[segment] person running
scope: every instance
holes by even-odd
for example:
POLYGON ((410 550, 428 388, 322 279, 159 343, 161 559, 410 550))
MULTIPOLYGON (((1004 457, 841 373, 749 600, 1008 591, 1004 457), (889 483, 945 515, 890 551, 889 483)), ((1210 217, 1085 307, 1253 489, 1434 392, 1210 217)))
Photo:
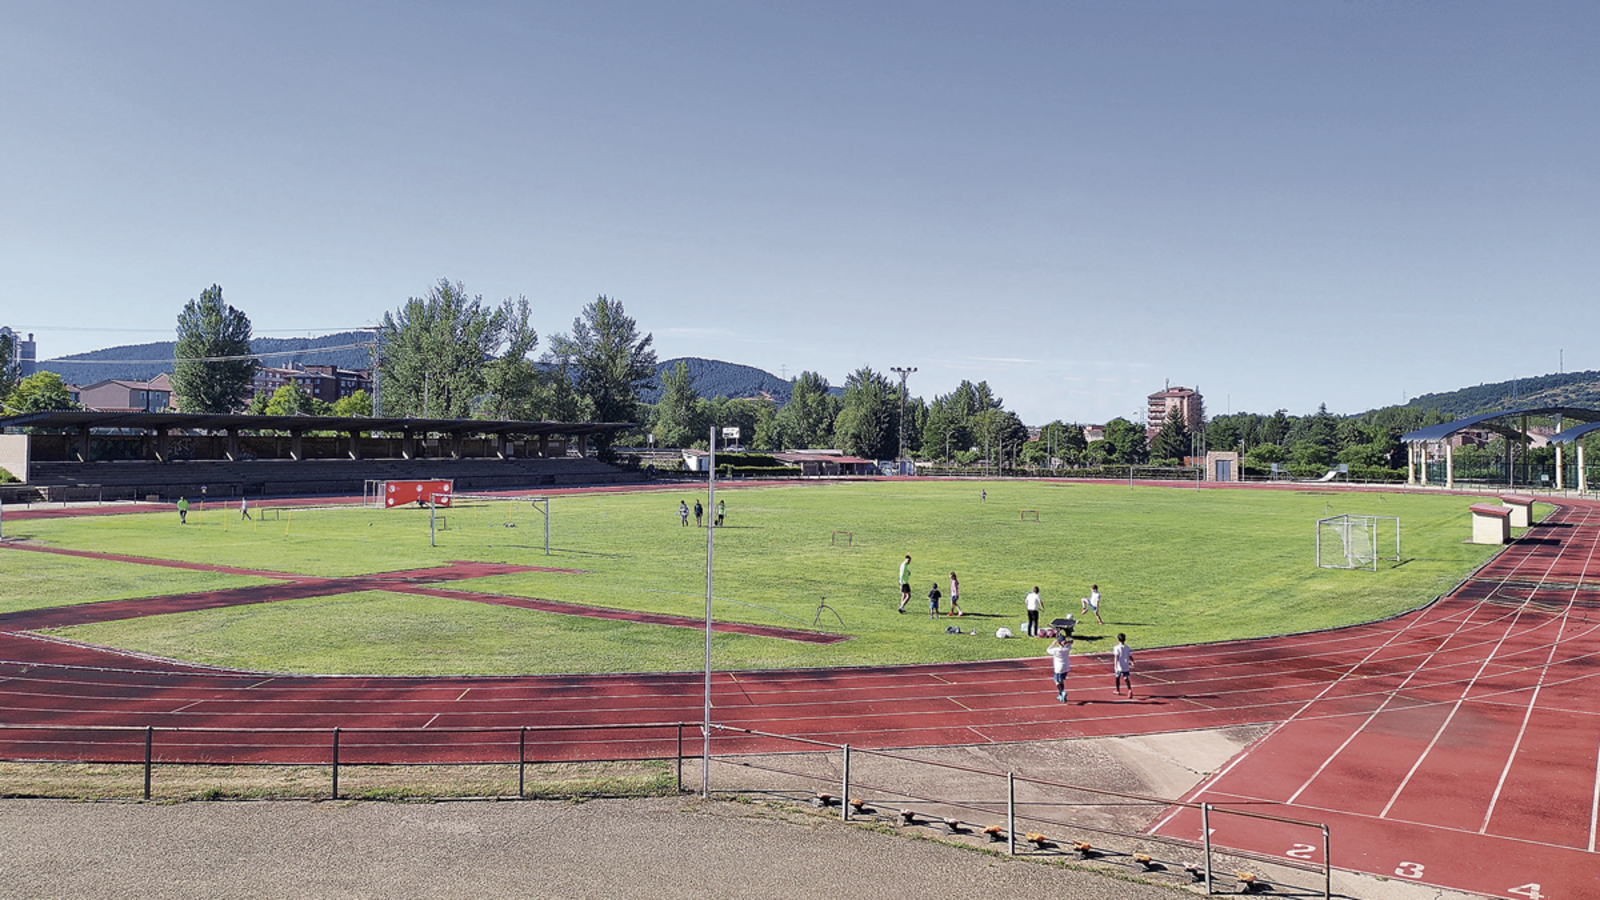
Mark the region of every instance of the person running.
POLYGON ((685 501, 680 501, 679 515, 681 524, 683 527, 687 527, 690 511, 685 501))
POLYGON ((693 508, 696 527, 702 527, 704 512, 704 508, 698 498, 693 508))
POLYGON ((241 520, 253 520, 248 510, 248 501, 246 497, 241 496, 240 510, 241 520))
POLYGON ((1126 635, 1118 632, 1117 643, 1113 648, 1112 655, 1115 682, 1113 687, 1120 696, 1122 687, 1125 683, 1128 691, 1127 698, 1133 699, 1131 684, 1131 675, 1132 655, 1131 650, 1126 643, 1126 635))
POLYGON ((1038 636, 1039 630, 1039 616, 1042 605, 1039 586, 1035 586, 1025 597, 1025 608, 1027 616, 1026 630, 1027 636, 1038 636))
POLYGON ((1066 676, 1070 673, 1071 665, 1070 656, 1072 645, 1072 640, 1070 630, 1062 629, 1046 652, 1052 657, 1053 669, 1053 678, 1057 691, 1057 698, 1059 702, 1067 702, 1066 676))
POLYGON ((1089 596, 1081 599, 1082 611, 1085 614, 1092 613, 1099 624, 1103 625, 1104 623, 1099 614, 1100 596, 1098 585, 1091 585, 1091 592, 1089 596))
POLYGON ((910 581, 911 555, 907 554, 900 565, 899 570, 900 599, 898 613, 904 613, 911 594, 910 581))
POLYGON ((934 582, 928 594, 930 612, 929 619, 939 616, 939 608, 940 600, 942 595, 937 582, 934 582))
POLYGON ((950 590, 949 594, 950 604, 949 616, 960 616, 964 615, 959 606, 959 583, 956 572, 952 571, 950 574, 950 590))
POLYGON ((180 517, 180 525, 186 524, 186 520, 187 514, 190 508, 190 503, 185 496, 180 496, 176 504, 176 508, 180 517))

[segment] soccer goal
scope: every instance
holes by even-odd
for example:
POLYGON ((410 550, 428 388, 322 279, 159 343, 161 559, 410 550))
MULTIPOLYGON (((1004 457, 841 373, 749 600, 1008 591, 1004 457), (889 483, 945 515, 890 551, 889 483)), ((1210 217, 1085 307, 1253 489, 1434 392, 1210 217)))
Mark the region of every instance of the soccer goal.
POLYGON ((1343 514, 1317 520, 1317 564, 1318 568, 1367 569, 1376 571, 1379 560, 1400 562, 1400 521, 1398 517, 1343 514))
POLYGON ((542 526, 543 548, 545 555, 550 555, 550 497, 511 497, 458 493, 442 494, 430 498, 435 502, 428 503, 430 546, 438 546, 442 535, 448 532, 459 532, 483 545, 528 546, 537 540, 538 528, 542 526))

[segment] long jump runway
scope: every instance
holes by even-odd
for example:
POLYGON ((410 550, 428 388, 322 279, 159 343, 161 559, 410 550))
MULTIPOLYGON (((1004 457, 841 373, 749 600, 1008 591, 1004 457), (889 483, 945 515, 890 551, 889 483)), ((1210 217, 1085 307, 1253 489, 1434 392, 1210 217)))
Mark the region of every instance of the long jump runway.
MULTIPOLYGON (((947 665, 717 673, 713 679, 713 718, 721 725, 867 747, 890 748, 1141 734, 1267 723, 1274 729, 1183 799, 1330 824, 1335 866, 1510 899, 1600 897, 1600 505, 1562 500, 1562 507, 1445 598, 1405 617, 1327 632, 1137 653, 1135 700, 1116 696, 1104 657, 1075 657, 1068 704, 1057 703, 1046 659, 947 665)), ((10 613, 0 623, 0 758, 131 760, 142 752, 146 726, 162 731, 157 759, 169 761, 327 763, 329 731, 345 729, 340 756, 346 763, 415 761, 498 762, 517 759, 519 738, 537 760, 670 755, 676 735, 639 724, 701 720, 701 674, 414 678, 281 675, 219 670, 50 639, 29 632, 61 624, 352 590, 389 590, 540 607, 541 601, 470 594, 438 585, 486 573, 459 566, 348 579, 314 579, 254 572, 281 580, 263 587, 10 613)), ((1320 863, 1320 835, 1215 813, 1209 822, 1219 844, 1320 863)), ((1175 810, 1151 830, 1186 839, 1200 838, 1199 815, 1175 810)), ((794 744, 749 736, 717 740, 721 752, 795 750, 794 744)), ((816 639, 814 633, 772 629, 775 639, 816 639)), ((616 616, 618 612, 552 605, 555 611, 616 616)), ((662 626, 696 627, 693 621, 660 620, 662 626)), ((1071 781, 1071 772, 1028 773, 1071 781)))

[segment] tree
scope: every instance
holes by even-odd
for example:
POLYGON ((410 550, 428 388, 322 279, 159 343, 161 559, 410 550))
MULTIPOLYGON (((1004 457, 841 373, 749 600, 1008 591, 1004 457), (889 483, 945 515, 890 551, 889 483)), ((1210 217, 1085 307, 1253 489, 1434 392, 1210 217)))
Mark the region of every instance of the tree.
POLYGON ((341 417, 369 417, 373 416, 372 397, 366 390, 358 390, 347 396, 340 398, 332 404, 332 414, 341 417))
POLYGON ((308 395, 298 383, 290 382, 279 387, 270 397, 262 410, 262 414, 276 416, 293 416, 297 415, 324 416, 333 414, 332 405, 308 395))
POLYGON ((1120 417, 1113 419, 1106 424, 1104 431, 1104 442, 1107 446, 1108 459, 1116 463, 1128 465, 1142 464, 1148 460, 1147 442, 1144 429, 1124 418, 1120 417))
MULTIPOLYGON (((582 315, 574 320, 571 334, 555 336, 551 342, 552 353, 565 366, 570 366, 577 394, 584 399, 593 419, 600 422, 624 422, 634 419, 640 390, 655 378, 656 357, 652 347, 653 335, 640 336, 635 320, 627 316, 622 303, 602 295, 584 308, 582 315)), ((602 432, 595 437, 601 458, 610 457, 611 436, 602 432)))
POLYGON ((495 386, 503 390, 520 389, 521 366, 538 337, 527 325, 528 306, 525 299, 507 300, 497 309, 484 304, 481 296, 468 297, 463 284, 441 279, 424 298, 411 298, 398 311, 385 313, 379 327, 383 415, 434 418, 469 418, 476 407, 486 404, 490 410, 511 409, 518 400, 492 397, 489 371, 495 371, 495 386))
POLYGON ((191 413, 230 413, 243 408, 251 394, 251 384, 257 365, 251 346, 252 328, 249 318, 241 311, 224 302, 220 286, 214 284, 196 299, 188 302, 178 316, 174 371, 171 380, 181 411, 191 413))
POLYGON ((680 360, 674 368, 662 372, 663 393, 654 410, 653 429, 658 447, 692 447, 698 439, 706 436, 708 424, 702 417, 701 400, 694 388, 687 364, 680 360))
POLYGON ((541 395, 541 382, 550 377, 530 358, 538 343, 538 333, 529 325, 530 305, 526 298, 521 296, 514 301, 506 299, 499 312, 503 318, 503 337, 505 345, 499 356, 486 363, 484 373, 486 392, 483 403, 477 411, 480 417, 501 419, 530 420, 537 418, 537 403, 541 395))
POLYGON ((835 421, 835 436, 840 449, 851 454, 871 459, 893 458, 898 448, 897 436, 893 428, 899 400, 897 390, 885 376, 863 367, 847 377, 841 408, 835 421))
POLYGON ((789 401, 776 414, 774 423, 775 441, 772 450, 825 448, 831 446, 838 405, 829 388, 828 381, 817 373, 804 370, 793 383, 789 401))
POLYGON ((55 410, 74 410, 80 407, 72 401, 69 391, 60 376, 53 372, 41 371, 22 379, 4 402, 9 414, 19 414, 55 410))
POLYGON ((1180 409, 1175 406, 1168 410, 1167 418, 1156 435, 1150 449, 1151 457, 1156 460, 1181 462, 1184 457, 1190 455, 1191 435, 1187 422, 1180 409))

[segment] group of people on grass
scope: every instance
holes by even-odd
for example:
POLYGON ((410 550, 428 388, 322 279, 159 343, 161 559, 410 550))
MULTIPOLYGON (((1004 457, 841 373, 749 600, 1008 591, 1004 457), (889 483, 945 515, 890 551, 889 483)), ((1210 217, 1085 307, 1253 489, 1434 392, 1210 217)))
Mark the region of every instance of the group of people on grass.
MULTIPOLYGON (((903 614, 911 596, 910 576, 911 557, 908 553, 900 564, 899 577, 901 595, 898 612, 903 614)), ((950 605, 948 616, 964 616, 959 604, 959 594, 960 588, 959 579, 956 572, 952 571, 950 575, 949 597, 950 605)), ((940 615, 940 602, 943 597, 938 581, 934 581, 927 595, 929 602, 929 618, 934 618, 940 615)))
MULTIPOLYGON (((1065 679, 1071 668, 1070 658, 1073 641, 1071 624, 1057 630, 1055 640, 1047 650, 1052 660, 1053 675, 1059 701, 1066 702, 1065 679)), ((1130 699, 1134 696, 1131 685, 1132 655, 1124 633, 1117 633, 1117 643, 1112 650, 1114 689, 1120 697, 1125 685, 1130 699)), ((1028 636, 1040 636, 1040 616, 1043 604, 1037 585, 1023 598, 1026 615, 1025 631, 1028 636)), ((911 554, 906 554, 900 564, 898 576, 900 591, 899 613, 904 613, 911 596, 911 554)), ((1094 583, 1088 596, 1081 599, 1081 614, 1094 616, 1098 624, 1104 625, 1099 609, 1101 597, 1098 585, 1094 583)), ((950 616, 964 615, 959 606, 959 579, 953 570, 950 574, 950 616)), ((939 616, 942 593, 936 580, 928 593, 930 619, 939 616)))
MULTIPOLYGON (((716 528, 723 526, 726 512, 726 500, 718 500, 713 524, 716 528)), ((693 507, 693 513, 696 527, 702 527, 705 510, 698 498, 693 507)), ((690 513, 690 508, 686 501, 681 501, 678 512, 682 527, 687 527, 690 513)))

